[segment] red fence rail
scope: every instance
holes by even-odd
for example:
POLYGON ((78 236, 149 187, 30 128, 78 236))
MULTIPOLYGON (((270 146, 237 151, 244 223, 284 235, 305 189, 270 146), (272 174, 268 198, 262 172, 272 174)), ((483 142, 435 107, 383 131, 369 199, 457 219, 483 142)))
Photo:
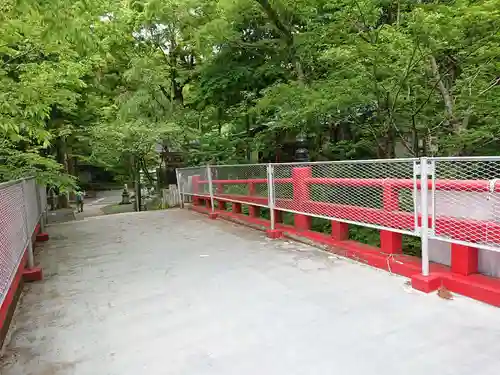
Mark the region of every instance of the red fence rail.
MULTIPOLYGON (((343 178, 317 178, 309 177, 305 178, 299 173, 293 178, 273 179, 274 184, 293 184, 293 199, 276 199, 275 210, 282 211, 293 211, 299 218, 298 229, 305 230, 310 230, 310 220, 302 218, 303 214, 356 223, 387 227, 383 229, 397 232, 401 230, 416 231, 421 225, 422 216, 418 213, 416 221, 414 213, 398 210, 398 197, 401 190, 413 190, 414 186, 420 191, 421 182, 407 179, 365 179, 343 178), (351 205, 317 201, 309 199, 311 185, 322 185, 348 187, 375 187, 382 188, 382 208, 374 208, 351 205)), ((477 220, 465 218, 440 216, 434 219, 435 225, 431 216, 428 220, 429 227, 433 227, 437 235, 453 235, 458 240, 474 243, 479 243, 487 241, 500 244, 500 222, 477 220), (459 227, 463 229, 458 234, 452 227, 459 227)), ((239 202, 269 206, 269 198, 257 197, 253 194, 255 184, 267 184, 267 179, 241 179, 237 179, 211 180, 217 188, 214 195, 217 199, 229 202, 239 202), (223 193, 225 185, 248 185, 248 194, 227 194, 223 193)), ((428 189, 440 191, 475 192, 500 192, 500 183, 492 187, 491 182, 486 180, 439 180, 428 182, 428 189)), ((207 184, 207 180, 193 179, 193 186, 207 184)), ((194 191, 200 190, 195 186, 194 191)))

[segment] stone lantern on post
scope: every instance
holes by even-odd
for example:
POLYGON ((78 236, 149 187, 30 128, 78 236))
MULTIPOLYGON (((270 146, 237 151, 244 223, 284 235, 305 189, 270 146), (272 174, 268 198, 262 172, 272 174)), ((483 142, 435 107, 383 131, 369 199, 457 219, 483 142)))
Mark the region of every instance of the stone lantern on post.
POLYGON ((309 152, 307 148, 308 144, 306 135, 303 133, 299 133, 299 135, 297 135, 295 145, 296 145, 295 156, 295 161, 298 162, 306 162, 310 161, 309 158, 309 152))

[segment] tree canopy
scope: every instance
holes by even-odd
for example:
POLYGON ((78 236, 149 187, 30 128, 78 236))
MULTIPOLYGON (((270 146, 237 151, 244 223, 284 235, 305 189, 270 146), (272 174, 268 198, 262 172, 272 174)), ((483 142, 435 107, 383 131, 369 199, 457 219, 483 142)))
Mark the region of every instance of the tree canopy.
POLYGON ((500 151, 500 0, 85 0, 3 0, 0 6, 0 181, 33 174, 46 182, 71 187, 75 159, 102 166, 125 176, 138 167, 146 168, 154 160, 156 144, 183 153, 189 164, 246 162, 250 159, 288 161, 287 147, 299 133, 306 136, 312 160, 325 160, 435 155, 498 155, 500 151))

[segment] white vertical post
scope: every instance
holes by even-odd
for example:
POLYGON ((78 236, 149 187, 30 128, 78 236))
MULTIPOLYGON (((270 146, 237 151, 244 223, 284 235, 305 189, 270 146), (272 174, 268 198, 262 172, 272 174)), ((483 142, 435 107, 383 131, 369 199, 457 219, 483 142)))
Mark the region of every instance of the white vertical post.
POLYGON ((419 178, 419 174, 418 170, 419 166, 419 161, 415 160, 413 162, 413 196, 414 218, 414 229, 415 233, 420 233, 417 231, 421 228, 419 228, 418 220, 419 208, 418 204, 419 202, 418 195, 419 193, 418 186, 417 182, 419 178))
POLYGON ((436 210, 436 170, 435 166, 436 164, 435 160, 431 160, 430 165, 431 171, 428 170, 428 174, 431 174, 431 227, 429 232, 433 235, 435 234, 435 230, 436 210))
POLYGON ((422 266, 422 272, 423 276, 429 276, 429 259, 428 226, 428 221, 429 217, 428 212, 428 161, 427 157, 422 157, 420 161, 420 168, 421 196, 421 244, 422 266))
POLYGON ((211 168, 210 165, 207 165, 207 173, 209 186, 209 190, 211 203, 211 211, 213 212, 215 211, 214 202, 214 198, 212 182, 211 168))
POLYGON ((35 186, 37 198, 38 208, 38 215, 40 227, 40 232, 45 232, 44 212, 44 211, 41 193, 41 187, 37 185, 35 180, 35 186))
POLYGON ((180 207, 180 208, 184 208, 184 198, 183 194, 181 190, 181 174, 179 169, 177 167, 176 169, 176 175, 178 192, 180 203, 179 201, 180 207))
POLYGON ((273 171, 273 167, 271 163, 270 162, 267 166, 267 171, 268 193, 268 204, 270 212, 271 227, 271 231, 275 229, 275 215, 274 206, 275 208, 274 201, 274 186, 273 171))
POLYGON ((26 189, 25 185, 27 181, 23 179, 21 183, 22 189, 23 202, 24 216, 24 222, 25 230, 27 238, 28 260, 28 269, 32 269, 34 266, 34 256, 33 251, 32 236, 34 228, 30 229, 28 222, 28 211, 26 195, 26 189))

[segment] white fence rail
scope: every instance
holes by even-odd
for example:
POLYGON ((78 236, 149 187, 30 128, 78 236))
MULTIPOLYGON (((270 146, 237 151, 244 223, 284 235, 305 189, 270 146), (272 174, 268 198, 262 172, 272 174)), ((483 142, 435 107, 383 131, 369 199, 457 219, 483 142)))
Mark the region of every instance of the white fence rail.
POLYGON ((274 210, 290 212, 420 237, 422 241, 422 273, 427 276, 429 269, 429 260, 441 257, 435 253, 429 256, 429 239, 465 245, 496 252, 493 256, 500 257, 500 157, 462 157, 458 158, 426 158, 298 163, 279 163, 244 165, 222 165, 177 169, 181 199, 186 196, 205 196, 213 200, 235 202, 270 208, 272 229, 274 229, 274 210))
POLYGON ((46 212, 46 195, 45 188, 36 184, 35 179, 30 178, 0 184, 0 305, 2 304, 7 293, 24 254, 26 249, 28 249, 28 257, 29 267, 33 267, 33 252, 31 241, 31 237, 38 223, 46 212))

